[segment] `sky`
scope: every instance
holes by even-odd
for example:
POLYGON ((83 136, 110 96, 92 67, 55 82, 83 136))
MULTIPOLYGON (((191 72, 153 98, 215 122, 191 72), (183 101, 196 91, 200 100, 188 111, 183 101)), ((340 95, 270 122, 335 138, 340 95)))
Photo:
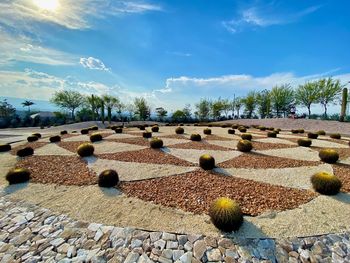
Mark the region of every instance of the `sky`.
MULTIPOLYGON (((350 20, 348 15, 350 0, 270 0, 218 0, 89 0, 0 0, 0 97, 46 101, 58 90, 75 90, 85 94, 110 94, 118 97, 125 103, 130 103, 135 97, 144 96, 153 108, 163 107, 171 111, 182 108, 187 104, 193 105, 202 98, 230 98, 243 96, 250 90, 270 89, 276 85, 288 83, 295 87, 307 81, 330 76, 341 80, 344 85, 350 81, 350 20)), ((333 107, 335 113, 339 108, 333 107)))

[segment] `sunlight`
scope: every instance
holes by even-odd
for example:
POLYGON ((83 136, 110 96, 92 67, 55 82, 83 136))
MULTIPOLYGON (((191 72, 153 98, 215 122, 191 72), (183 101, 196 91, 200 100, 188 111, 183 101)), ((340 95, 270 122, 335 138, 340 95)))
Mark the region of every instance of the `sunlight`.
POLYGON ((57 10, 57 9, 60 5, 59 0, 33 0, 33 3, 38 7, 41 9, 47 10, 49 11, 53 11, 57 10))

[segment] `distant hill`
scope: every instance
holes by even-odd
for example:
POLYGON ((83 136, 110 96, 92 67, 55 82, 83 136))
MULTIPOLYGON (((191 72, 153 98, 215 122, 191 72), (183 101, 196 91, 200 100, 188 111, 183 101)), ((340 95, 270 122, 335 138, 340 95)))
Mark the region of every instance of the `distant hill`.
MULTIPOLYGON (((40 100, 35 100, 31 99, 29 100, 35 103, 35 104, 30 107, 31 109, 31 111, 59 111, 60 109, 48 101, 40 100)), ((23 111, 27 110, 27 107, 23 107, 23 106, 21 103, 27 99, 20 98, 8 97, 4 97, 0 96, 0 100, 3 101, 1 100, 7 99, 7 102, 16 108, 17 111, 23 111)))

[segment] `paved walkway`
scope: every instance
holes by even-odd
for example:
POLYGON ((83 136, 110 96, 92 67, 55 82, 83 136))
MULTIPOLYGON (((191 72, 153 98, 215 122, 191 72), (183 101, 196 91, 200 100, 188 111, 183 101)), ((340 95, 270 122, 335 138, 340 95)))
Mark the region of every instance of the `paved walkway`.
POLYGON ((233 262, 350 262, 350 233, 324 235, 316 237, 300 238, 278 240, 270 239, 252 239, 232 240, 224 237, 218 238, 207 237, 200 235, 185 235, 162 232, 151 232, 129 228, 123 228, 79 221, 74 220, 64 215, 58 215, 46 209, 21 201, 15 202, 3 195, 0 199, 0 262, 128 262, 146 262, 233 262))

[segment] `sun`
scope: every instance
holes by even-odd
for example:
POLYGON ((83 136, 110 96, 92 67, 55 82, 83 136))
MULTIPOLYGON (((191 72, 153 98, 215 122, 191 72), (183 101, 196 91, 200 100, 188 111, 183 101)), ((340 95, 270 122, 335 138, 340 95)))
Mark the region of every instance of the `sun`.
POLYGON ((53 11, 57 10, 60 5, 59 0, 32 0, 35 5, 41 9, 49 11, 53 11))

